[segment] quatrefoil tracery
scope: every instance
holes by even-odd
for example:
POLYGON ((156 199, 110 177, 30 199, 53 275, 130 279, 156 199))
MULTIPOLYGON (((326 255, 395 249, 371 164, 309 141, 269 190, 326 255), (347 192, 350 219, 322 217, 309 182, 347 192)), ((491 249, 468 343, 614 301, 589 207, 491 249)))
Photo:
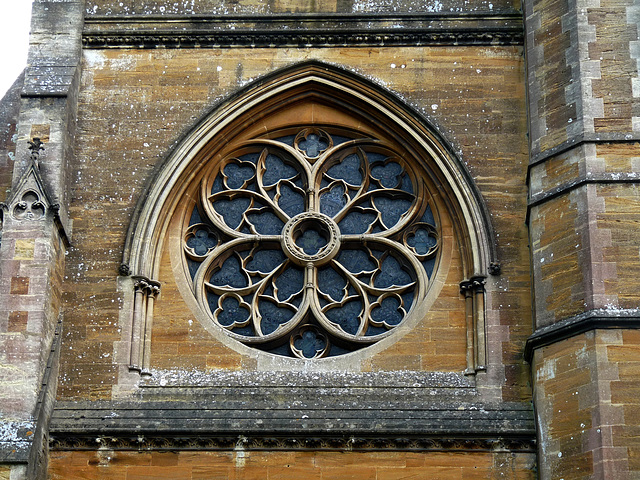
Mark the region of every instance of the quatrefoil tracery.
POLYGON ((351 139, 311 127, 275 140, 261 139, 244 142, 201 182, 200 199, 183 234, 184 250, 197 299, 212 321, 240 342, 277 354, 302 358, 317 358, 347 353, 385 338, 404 321, 424 298, 438 249, 439 238, 423 184, 412 167, 382 142, 370 139, 351 139))

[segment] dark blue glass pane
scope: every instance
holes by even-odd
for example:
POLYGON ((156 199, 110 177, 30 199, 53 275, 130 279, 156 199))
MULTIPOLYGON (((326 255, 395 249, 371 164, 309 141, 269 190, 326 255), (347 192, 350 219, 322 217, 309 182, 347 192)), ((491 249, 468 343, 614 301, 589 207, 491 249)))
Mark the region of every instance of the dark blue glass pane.
POLYGON ((418 228, 413 234, 408 236, 407 241, 409 246, 413 247, 418 255, 425 255, 433 247, 438 243, 435 237, 431 236, 429 231, 425 228, 418 228))
POLYGON ((388 331, 386 328, 382 327, 378 327, 371 325, 369 325, 365 334, 365 336, 373 336, 382 334, 388 331))
POLYGON ((207 254, 209 250, 217 245, 217 239, 216 235, 212 232, 211 232, 206 229, 202 228, 196 230, 193 237, 190 237, 187 241, 187 246, 193 249, 196 255, 202 256, 207 254))
POLYGON ((285 323, 293 317, 295 312, 289 309, 284 308, 280 308, 270 301, 260 299, 258 303, 258 309, 262 317, 261 324, 262 333, 266 335, 275 331, 279 325, 285 323))
POLYGON ((237 228, 241 223, 243 215, 247 210, 251 204, 251 200, 248 198, 239 197, 232 200, 217 199, 213 204, 215 211, 222 216, 226 224, 233 229, 237 228))
POLYGON ((295 241, 296 245, 302 249, 306 255, 316 255, 321 249, 327 245, 327 240, 323 237, 319 231, 313 228, 307 228, 295 241))
POLYGON ((207 294, 207 299, 209 308, 211 312, 215 312, 218 307, 218 303, 220 296, 210 291, 207 291, 206 296, 207 294))
POLYGON ((400 263, 390 255, 388 255, 383 259, 379 273, 375 277, 374 286, 378 288, 387 288, 395 285, 398 286, 407 285, 412 283, 412 279, 406 271, 402 269, 400 263))
POLYGON ((290 135, 288 136, 280 137, 276 139, 278 141, 290 146, 293 146, 295 135, 290 135))
POLYGON ((412 202, 402 199, 392 199, 388 197, 378 196, 373 199, 373 202, 381 213, 382 221, 387 228, 391 228, 398 223, 402 215, 406 213, 411 206, 412 202))
POLYGON ((322 194, 320 198, 320 212, 330 217, 334 216, 346 205, 347 201, 345 197, 345 189, 343 185, 339 184, 332 187, 329 191, 322 194))
POLYGON ((295 267, 290 263, 285 269, 277 278, 275 282, 278 292, 278 298, 280 301, 284 301, 293 295, 301 291, 304 283, 304 273, 303 269, 295 267))
POLYGON ((329 296, 336 301, 341 301, 345 293, 344 289, 347 285, 347 280, 332 268, 326 267, 318 270, 318 287, 321 292, 329 296))
POLYGON ((381 301, 380 305, 373 309, 371 313, 371 318, 375 321, 379 323, 383 322, 390 326, 396 326, 403 320, 404 316, 402 312, 399 309, 401 305, 399 300, 394 297, 388 297, 381 301))
POLYGON ((282 231, 284 224, 274 213, 267 211, 262 211, 259 213, 252 213, 247 215, 249 220, 254 226, 259 235, 279 235, 282 231))
POLYGON ((348 301, 343 307, 335 308, 328 310, 325 314, 329 320, 340 326, 345 332, 354 335, 357 333, 360 325, 360 321, 359 317, 362 311, 362 302, 359 300, 348 301))
POLYGON ((226 184, 231 189, 237 189, 242 188, 245 182, 252 178, 255 174, 255 167, 250 164, 243 164, 239 165, 235 163, 229 163, 224 169, 224 173, 226 176, 226 184))
POLYGON ((305 197, 299 191, 295 190, 286 184, 282 184, 280 191, 280 197, 278 200, 278 205, 289 217, 293 217, 296 215, 305 211, 305 197))
POLYGON ((238 300, 233 297, 226 297, 222 302, 222 311, 218 311, 217 319, 220 324, 224 326, 232 326, 235 322, 240 323, 244 322, 249 319, 250 313, 247 308, 242 307, 238 300))
POLYGON ((318 335, 312 330, 307 330, 302 333, 301 338, 297 338, 294 342, 295 347, 300 350, 305 358, 313 358, 319 353, 323 351, 326 346, 326 340, 318 335))
POLYGON ((362 234, 367 232, 370 226, 377 219, 377 213, 373 210, 357 210, 353 209, 338 224, 342 234, 362 234))
POLYGON ((388 156, 384 154, 376 152, 367 152, 367 158, 370 164, 382 162, 386 159, 388 158, 388 156))
POLYGON ((292 357, 293 356, 290 350, 289 344, 288 343, 269 349, 265 349, 266 352, 271 353, 277 355, 288 357, 292 357))
POLYGON ((265 250, 267 249, 254 252, 253 257, 246 264, 246 269, 250 271, 258 271, 264 273, 269 273, 279 266, 285 260, 285 256, 281 250, 265 250))
POLYGON ((255 153, 251 153, 245 154, 239 157, 240 160, 244 162, 250 162, 254 164, 255 165, 260 157, 261 153, 259 152, 253 152, 255 153))
POLYGON ((427 206, 427 207, 425 211, 420 220, 422 222, 435 226, 435 220, 430 206, 427 206))
POLYGON ((345 137, 342 136, 332 135, 333 145, 336 146, 351 140, 353 139, 345 137))
POLYGON ((323 151, 328 148, 329 144, 327 140, 317 135, 312 133, 298 143, 300 150, 304 151, 308 157, 316 157, 323 151))
POLYGON ((271 284, 267 284, 263 291, 263 295, 268 296, 273 296, 275 295, 274 290, 271 284))
POLYGON ((376 264, 367 252, 363 250, 343 249, 337 258, 337 261, 349 271, 356 274, 363 271, 372 271, 378 268, 376 264))
POLYGON ((332 344, 328 356, 337 356, 345 354, 350 352, 352 351, 332 344))
POLYGON ((395 162, 389 162, 388 164, 376 165, 371 170, 371 175, 380 182, 381 186, 385 188, 397 188, 400 184, 402 175, 404 172, 401 166, 395 162))
POLYGON ((255 337, 256 333, 252 325, 248 324, 247 326, 241 327, 236 327, 232 329, 233 333, 234 333, 248 337, 255 337))
POLYGON ((210 279, 210 284, 217 286, 227 286, 237 288, 248 286, 248 280, 244 274, 240 271, 240 263, 238 259, 235 255, 232 255, 226 259, 221 268, 213 273, 210 279))
POLYGON ((200 216, 199 207, 195 206, 192 213, 189 224, 189 226, 200 223, 202 223, 201 214, 200 216))
POLYGON ((334 179, 341 179, 352 185, 358 186, 362 184, 362 175, 360 167, 360 158, 355 154, 351 154, 346 157, 338 164, 328 169, 327 174, 334 179))
POLYGON ((194 279, 197 272, 197 270, 201 264, 201 262, 197 262, 187 258, 187 263, 190 275, 192 280, 194 279))
POLYGON ((294 177, 298 174, 298 171, 293 167, 284 163, 282 159, 270 153, 265 160, 265 171, 262 178, 263 184, 266 186, 273 185, 282 179, 290 179, 294 177))
POLYGON ((401 297, 403 301, 403 306, 405 311, 408 312, 410 311, 415 295, 415 291, 411 291, 402 295, 401 296, 401 297))
POLYGON ((222 175, 217 175, 212 186, 211 193, 212 194, 218 193, 224 190, 225 190, 222 179, 222 175))
POLYGON ((413 186, 411 180, 408 175, 405 174, 402 179, 402 183, 401 184, 400 189, 411 194, 415 193, 414 192, 413 186))
POLYGON ((432 258, 422 262, 422 264, 428 277, 430 278, 433 272, 435 264, 436 259, 432 258))

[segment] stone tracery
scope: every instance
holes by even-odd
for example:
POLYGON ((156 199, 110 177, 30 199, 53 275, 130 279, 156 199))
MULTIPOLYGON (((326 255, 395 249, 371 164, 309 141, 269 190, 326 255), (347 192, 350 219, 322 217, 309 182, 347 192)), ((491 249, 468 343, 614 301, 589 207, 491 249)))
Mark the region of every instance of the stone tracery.
POLYGON ((392 333, 424 299, 439 247, 439 236, 423 184, 411 166, 389 146, 380 141, 333 130, 309 127, 272 139, 256 139, 241 143, 202 179, 199 200, 183 232, 183 250, 197 300, 212 322, 222 328, 232 338, 275 354, 304 358, 317 358, 343 354, 374 343, 392 333))

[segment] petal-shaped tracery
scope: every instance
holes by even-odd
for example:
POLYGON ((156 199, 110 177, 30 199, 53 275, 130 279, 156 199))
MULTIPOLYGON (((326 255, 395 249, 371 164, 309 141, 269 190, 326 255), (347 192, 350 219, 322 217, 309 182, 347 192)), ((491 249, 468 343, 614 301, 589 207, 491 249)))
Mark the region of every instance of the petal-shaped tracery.
POLYGON ((222 160, 201 183, 201 194, 183 234, 185 264, 199 302, 211 321, 236 340, 276 354, 311 359, 343 354, 376 342, 389 335, 405 320, 424 297, 441 241, 429 202, 430 197, 403 156, 378 140, 358 138, 350 132, 333 133, 316 127, 306 127, 294 132, 246 141, 222 160))

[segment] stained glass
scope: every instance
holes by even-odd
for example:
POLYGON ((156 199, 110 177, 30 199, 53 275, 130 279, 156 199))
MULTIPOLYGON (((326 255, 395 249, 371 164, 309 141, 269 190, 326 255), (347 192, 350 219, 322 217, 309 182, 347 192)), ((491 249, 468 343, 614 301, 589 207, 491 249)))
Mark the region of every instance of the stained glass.
POLYGON ((277 140, 244 142, 241 152, 227 156, 203 183, 202 195, 182 236, 185 260, 196 297, 214 324, 238 341, 274 354, 309 359, 345 354, 372 344, 389 335, 408 318, 424 298, 439 248, 439 236, 431 207, 425 199, 424 185, 401 156, 377 140, 368 138, 351 138, 346 132, 335 135, 314 127, 307 127, 277 140))

